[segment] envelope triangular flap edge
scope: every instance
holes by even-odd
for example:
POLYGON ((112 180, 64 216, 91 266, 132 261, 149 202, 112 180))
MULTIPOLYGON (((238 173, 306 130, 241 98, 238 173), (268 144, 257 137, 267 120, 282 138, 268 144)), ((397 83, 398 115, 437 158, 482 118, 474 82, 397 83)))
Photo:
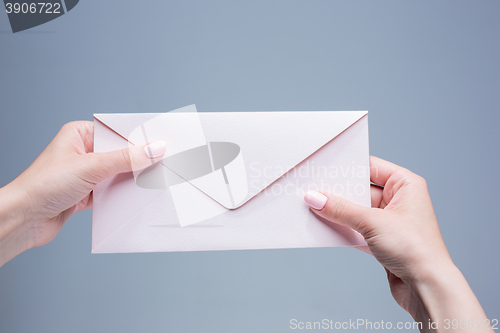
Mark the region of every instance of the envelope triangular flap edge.
MULTIPOLYGON (((198 114, 204 130, 207 141, 232 141, 240 146, 246 170, 248 187, 248 194, 241 200, 230 204, 224 194, 209 182, 205 182, 198 179, 191 181, 193 185, 228 209, 236 209, 242 206, 258 194, 340 134, 368 113, 367 111, 282 111, 278 112, 205 112, 198 114), (259 176, 255 176, 255 172, 259 167, 261 171, 265 168, 273 170, 272 175, 265 175, 264 172, 258 172, 259 176)), ((232 179, 230 174, 226 172, 230 188, 233 183, 238 182, 242 187, 244 182, 232 179)))
MULTIPOLYGON (((270 167, 281 172, 274 173, 271 177, 264 176, 257 180, 253 179, 252 187, 245 191, 246 195, 236 202, 228 200, 227 194, 211 181, 190 180, 182 175, 182 170, 172 170, 187 181, 227 209, 236 209, 242 206, 267 187, 317 151, 367 114, 367 111, 295 111, 289 112, 282 111, 278 112, 202 112, 198 113, 207 142, 233 142, 240 146, 248 178, 249 169, 256 165, 263 167, 270 167)), ((93 116, 125 139, 132 129, 153 118, 159 114, 97 114, 93 116)), ((231 179, 231 175, 223 175, 229 178, 229 185, 236 183, 243 184, 240 179, 231 179)))

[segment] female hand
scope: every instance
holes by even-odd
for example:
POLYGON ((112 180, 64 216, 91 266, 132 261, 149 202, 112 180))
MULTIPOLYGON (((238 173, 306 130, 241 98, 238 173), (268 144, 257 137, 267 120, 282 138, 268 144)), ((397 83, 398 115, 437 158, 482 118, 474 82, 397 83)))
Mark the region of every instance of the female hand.
MULTIPOLYGON (((378 186, 371 186, 371 196, 372 208, 364 207, 328 193, 308 192, 304 199, 316 214, 330 221, 347 226, 359 232, 364 238, 368 246, 365 252, 371 253, 386 269, 392 294, 400 306, 411 314, 416 321, 422 322, 424 326, 428 326, 428 320, 449 319, 486 319, 485 315, 478 301, 460 272, 453 263, 442 238, 429 195, 426 182, 423 178, 401 167, 375 157, 370 157, 371 181, 378 186)), ((422 331, 427 331, 426 327, 422 327, 422 331)))
POLYGON ((130 148, 107 153, 93 153, 93 123, 89 121, 79 121, 65 124, 58 134, 28 169, 12 182, 0 189, 0 199, 2 203, 0 210, 0 266, 24 250, 48 243, 55 237, 69 217, 76 212, 92 207, 92 191, 96 184, 106 178, 119 173, 132 171, 132 165, 137 169, 142 169, 160 160, 166 149, 165 142, 155 142, 145 146, 134 146, 130 148))

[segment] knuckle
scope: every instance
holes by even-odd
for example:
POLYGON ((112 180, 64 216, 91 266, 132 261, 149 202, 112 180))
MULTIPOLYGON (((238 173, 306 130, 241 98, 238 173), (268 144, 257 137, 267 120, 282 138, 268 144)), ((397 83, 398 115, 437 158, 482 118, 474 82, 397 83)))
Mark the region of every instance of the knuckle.
POLYGON ((403 168, 402 168, 398 170, 393 174, 398 177, 395 177, 401 180, 406 181, 410 180, 413 174, 412 172, 407 169, 403 168))
POLYGON ((98 182, 106 178, 112 168, 107 158, 106 158, 102 155, 98 155, 97 164, 96 163, 95 168, 93 171, 98 182))
POLYGON ((352 207, 350 207, 348 202, 344 200, 338 200, 327 207, 326 215, 325 217, 333 222, 348 226, 364 236, 369 233, 373 229, 372 220, 372 216, 362 209, 355 209, 352 207))
POLYGON ((399 187, 405 184, 426 184, 425 179, 422 177, 414 173, 407 169, 402 168, 395 173, 394 176, 395 183, 400 185, 399 187))
POLYGON ((426 184, 426 183, 425 179, 421 176, 407 169, 403 169, 401 170, 405 178, 410 181, 422 184, 426 184))
POLYGON ((62 127, 62 129, 66 129, 70 127, 71 127, 72 122, 67 122, 69 123, 65 123, 62 127))
POLYGON ((65 124, 60 128, 65 131, 67 130, 70 130, 74 128, 77 122, 76 121, 72 121, 70 122, 69 122, 65 124))
POLYGON ((420 188, 427 188, 427 181, 421 176, 417 174, 410 172, 409 173, 408 182, 414 184, 415 187, 420 188))
POLYGON ((131 168, 132 160, 131 156, 131 151, 130 151, 127 149, 122 149, 121 152, 121 159, 123 162, 125 167, 127 168, 131 168))
POLYGON ((417 175, 416 174, 417 178, 417 182, 422 185, 422 186, 427 187, 427 183, 426 179, 421 176, 417 175))
POLYGON ((327 211, 327 215, 331 218, 335 220, 341 220, 345 217, 346 203, 342 200, 337 200, 328 205, 327 211))

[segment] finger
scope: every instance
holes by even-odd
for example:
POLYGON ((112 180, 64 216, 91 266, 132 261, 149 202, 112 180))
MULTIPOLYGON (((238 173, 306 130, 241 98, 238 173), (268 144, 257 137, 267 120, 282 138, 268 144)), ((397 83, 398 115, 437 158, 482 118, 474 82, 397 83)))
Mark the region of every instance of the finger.
POLYGON ((94 123, 90 121, 79 121, 76 128, 78 132, 79 132, 84 146, 85 152, 86 153, 88 153, 93 152, 94 146, 94 123))
POLYGON ((89 181, 97 183, 104 179, 117 174, 127 172, 138 170, 141 170, 161 160, 166 150, 166 145, 164 141, 157 141, 144 146, 134 146, 125 149, 104 153, 95 153, 84 155, 88 156, 89 162, 87 166, 87 173, 89 178, 89 181))
POLYGON ((52 142, 57 146, 57 151, 62 152, 74 152, 75 148, 75 144, 82 142, 84 151, 79 153, 91 152, 93 149, 93 122, 87 121, 75 121, 64 124, 52 142))
POLYGON ((380 186, 384 186, 389 178, 396 172, 400 170, 406 170, 406 169, 397 165, 374 156, 370 156, 370 178, 371 182, 380 186))
POLYGON ((384 208, 380 206, 383 199, 383 188, 375 185, 371 185, 370 187, 371 197, 371 207, 376 208, 384 208))
POLYGON ((314 191, 308 191, 304 197, 305 201, 316 214, 328 220, 351 228, 358 232, 364 236, 373 229, 370 222, 372 212, 370 208, 359 205, 340 197, 326 193, 322 193, 314 191))

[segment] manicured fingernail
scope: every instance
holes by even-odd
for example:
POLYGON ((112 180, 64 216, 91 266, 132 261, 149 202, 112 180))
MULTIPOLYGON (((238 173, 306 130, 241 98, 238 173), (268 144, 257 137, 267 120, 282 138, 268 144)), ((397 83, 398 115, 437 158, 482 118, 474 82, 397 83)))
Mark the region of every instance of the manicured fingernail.
POLYGON ((145 154, 150 158, 153 159, 159 157, 161 157, 166 151, 166 143, 163 141, 157 141, 152 143, 151 143, 144 147, 145 154))
POLYGON ((314 191, 309 191, 305 194, 304 198, 305 202, 311 207, 315 209, 319 210, 323 209, 326 203, 328 198, 324 195, 318 192, 314 191))

